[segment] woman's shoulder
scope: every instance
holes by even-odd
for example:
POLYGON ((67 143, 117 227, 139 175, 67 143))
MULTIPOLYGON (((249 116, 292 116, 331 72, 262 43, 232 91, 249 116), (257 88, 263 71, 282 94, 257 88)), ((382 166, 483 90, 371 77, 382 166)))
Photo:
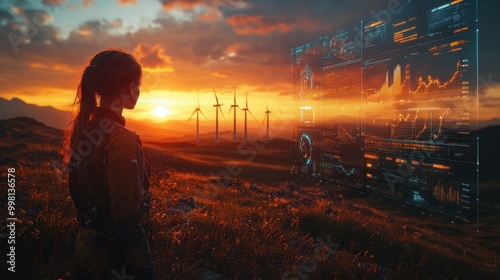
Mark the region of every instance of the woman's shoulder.
POLYGON ((140 138, 138 134, 122 126, 116 126, 116 128, 109 134, 107 144, 107 148, 131 148, 142 144, 140 138))

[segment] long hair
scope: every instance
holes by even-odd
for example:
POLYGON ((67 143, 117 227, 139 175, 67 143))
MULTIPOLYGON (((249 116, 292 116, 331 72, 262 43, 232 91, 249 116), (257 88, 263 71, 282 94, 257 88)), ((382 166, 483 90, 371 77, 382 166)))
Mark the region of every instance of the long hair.
POLYGON ((79 84, 77 90, 77 94, 75 98, 74 105, 78 105, 78 110, 75 117, 68 125, 65 142, 65 161, 68 163, 73 153, 77 151, 77 145, 83 131, 88 127, 94 116, 99 99, 106 98, 120 98, 120 93, 129 87, 130 83, 140 84, 142 74, 142 70, 140 65, 132 55, 124 51, 117 49, 109 49, 96 54, 90 61, 89 65, 85 67, 79 84))

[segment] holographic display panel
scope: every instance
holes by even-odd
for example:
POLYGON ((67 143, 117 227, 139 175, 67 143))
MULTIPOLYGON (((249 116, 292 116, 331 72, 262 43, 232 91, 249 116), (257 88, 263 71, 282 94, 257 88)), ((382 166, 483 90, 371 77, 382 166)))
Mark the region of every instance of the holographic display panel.
POLYGON ((292 50, 292 173, 343 186, 459 220, 468 221, 477 213, 478 171, 478 145, 473 133, 477 128, 477 11, 477 0, 433 1, 408 1, 390 11, 381 11, 364 20, 292 50))
POLYGON ((314 41, 292 49, 291 56, 292 63, 291 70, 293 108, 292 113, 292 172, 303 176, 317 179, 321 179, 321 110, 322 80, 322 70, 321 59, 323 52, 322 43, 319 39, 314 41))

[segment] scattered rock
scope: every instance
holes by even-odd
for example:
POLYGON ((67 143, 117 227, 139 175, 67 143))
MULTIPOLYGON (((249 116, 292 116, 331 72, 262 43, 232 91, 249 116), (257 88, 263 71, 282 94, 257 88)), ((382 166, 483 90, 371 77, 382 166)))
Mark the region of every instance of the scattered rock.
POLYGON ((293 192, 293 191, 297 191, 297 192, 302 194, 305 193, 300 187, 301 186, 299 186, 295 184, 288 184, 287 187, 289 190, 293 192))
POLYGON ((176 209, 183 210, 187 212, 188 212, 196 208, 197 204, 194 198, 192 197, 182 196, 184 197, 179 198, 176 203, 174 207, 176 209))
POLYGON ((171 214, 184 214, 198 207, 198 205, 196 201, 193 197, 183 196, 177 200, 174 204, 171 200, 167 200, 165 204, 168 209, 165 210, 166 213, 171 214))
POLYGON ((253 185, 250 185, 249 189, 252 191, 259 193, 263 193, 263 191, 255 185, 251 184, 253 185))
POLYGON ((226 279, 222 276, 224 275, 219 274, 208 269, 202 268, 203 269, 199 269, 199 272, 202 280, 221 280, 226 279))
POLYGON ((292 190, 288 188, 284 188, 286 189, 278 190, 280 191, 276 192, 276 196, 280 198, 285 198, 290 199, 295 197, 295 196, 292 190))

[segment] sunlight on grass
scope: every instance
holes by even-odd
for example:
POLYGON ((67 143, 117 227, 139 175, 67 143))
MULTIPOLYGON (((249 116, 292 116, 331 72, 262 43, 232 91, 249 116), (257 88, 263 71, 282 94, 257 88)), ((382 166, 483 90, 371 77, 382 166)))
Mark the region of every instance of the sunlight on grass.
MULTIPOLYGON (((153 166, 152 188, 153 196, 154 243, 152 247, 158 279, 200 279, 210 273, 229 279, 455 279, 495 279, 494 274, 498 268, 498 254, 488 247, 493 235, 483 234, 481 244, 468 232, 455 225, 441 225, 437 218, 427 219, 410 215, 397 215, 372 201, 346 198, 339 192, 332 192, 320 187, 303 187, 293 184, 259 185, 236 179, 229 181, 197 174, 167 171, 165 166, 153 166), (476 242, 479 248, 470 248, 476 242)), ((27 144, 18 156, 17 175, 20 179, 17 186, 18 216, 17 233, 18 275, 24 279, 70 279, 73 273, 72 256, 78 227, 74 214, 74 207, 67 190, 67 174, 55 167, 61 160, 54 143, 27 144)), ((494 221, 486 219, 486 225, 494 221)))

